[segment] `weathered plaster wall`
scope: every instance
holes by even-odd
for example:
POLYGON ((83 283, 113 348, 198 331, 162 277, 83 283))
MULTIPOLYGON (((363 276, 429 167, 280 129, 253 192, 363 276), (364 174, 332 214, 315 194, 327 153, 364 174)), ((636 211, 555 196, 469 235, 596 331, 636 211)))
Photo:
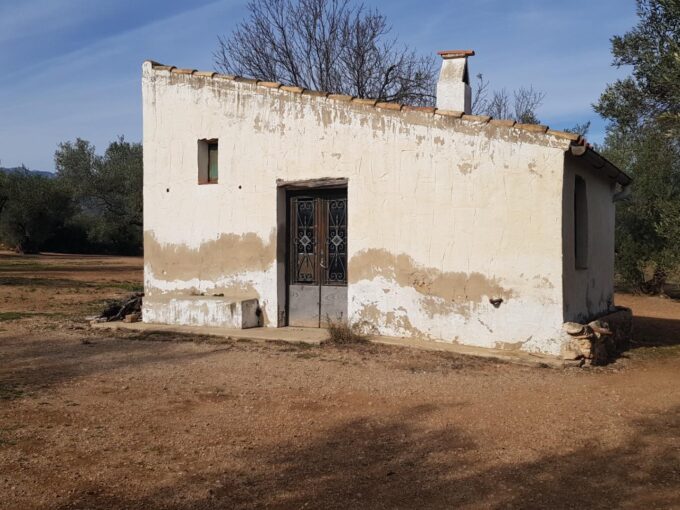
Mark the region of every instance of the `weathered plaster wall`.
POLYGON ((613 201, 615 182, 582 162, 579 158, 565 155, 563 223, 563 241, 564 249, 563 272, 564 308, 565 321, 574 322, 588 322, 597 316, 614 310, 614 288, 613 290, 615 227, 615 205, 613 201), (574 196, 575 180, 577 175, 584 179, 586 186, 588 218, 588 258, 587 269, 576 269, 574 227, 574 196))
POLYGON ((377 334, 414 336, 489 347, 512 347, 558 354, 563 311, 562 272, 562 194, 564 154, 569 142, 549 135, 418 111, 397 111, 242 82, 155 70, 147 62, 144 67, 144 113, 145 287, 148 295, 200 292, 259 298, 263 308, 265 325, 275 325, 278 305, 277 278, 282 278, 283 264, 277 264, 277 178, 289 181, 326 177, 348 177, 349 220, 349 315, 377 334), (219 184, 197 185, 197 139, 219 138, 219 184), (504 299, 497 309, 488 300, 493 298, 504 299))

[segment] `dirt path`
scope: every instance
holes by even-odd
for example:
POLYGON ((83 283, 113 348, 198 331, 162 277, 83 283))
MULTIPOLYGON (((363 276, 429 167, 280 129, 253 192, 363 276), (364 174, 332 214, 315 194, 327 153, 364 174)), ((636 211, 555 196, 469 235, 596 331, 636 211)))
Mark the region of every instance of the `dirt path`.
MULTIPOLYGON (((619 303, 635 307, 640 338, 652 344, 635 348, 626 357, 608 368, 562 370, 530 368, 447 354, 373 345, 344 348, 227 342, 177 336, 98 332, 83 328, 70 311, 90 306, 76 298, 82 288, 63 286, 57 296, 49 284, 0 285, 0 303, 17 313, 31 306, 32 300, 13 301, 13 296, 41 293, 45 312, 0 323, 0 508, 680 508, 680 302, 620 295, 619 303)), ((122 287, 138 278, 138 268, 119 272, 120 287, 96 287, 107 280, 100 274, 79 278, 66 268, 57 278, 93 284, 98 298, 126 293, 122 287)), ((53 279, 49 271, 35 270, 24 278, 53 279)), ((100 271, 106 275, 107 259, 100 259, 100 271)), ((13 271, 5 271, 0 257, 0 279, 13 271)))

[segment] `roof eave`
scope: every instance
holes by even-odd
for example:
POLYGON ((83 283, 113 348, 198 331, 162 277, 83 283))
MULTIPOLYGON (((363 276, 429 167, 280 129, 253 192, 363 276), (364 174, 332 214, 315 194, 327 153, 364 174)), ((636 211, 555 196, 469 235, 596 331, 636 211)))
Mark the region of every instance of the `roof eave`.
POLYGON ((209 79, 221 81, 226 80, 253 85, 260 88, 276 89, 294 94, 320 97, 326 100, 361 105, 362 108, 371 107, 391 114, 399 112, 411 113, 416 112, 426 115, 449 119, 453 119, 457 122, 473 124, 477 126, 488 126, 517 133, 527 133, 531 135, 534 143, 540 143, 566 151, 574 144, 584 146, 586 141, 578 134, 551 129, 546 125, 518 123, 512 120, 496 119, 482 115, 472 115, 430 107, 417 107, 395 103, 389 103, 381 102, 376 99, 368 99, 283 85, 279 83, 210 72, 197 71, 193 69, 183 69, 172 66, 164 65, 152 60, 146 60, 143 66, 145 72, 161 71, 176 75, 183 75, 187 78, 209 79))
POLYGON ((583 159, 587 164, 591 166, 597 171, 603 173, 615 181, 622 186, 629 186, 632 182, 632 178, 588 145, 575 144, 570 147, 570 151, 573 156, 583 159))

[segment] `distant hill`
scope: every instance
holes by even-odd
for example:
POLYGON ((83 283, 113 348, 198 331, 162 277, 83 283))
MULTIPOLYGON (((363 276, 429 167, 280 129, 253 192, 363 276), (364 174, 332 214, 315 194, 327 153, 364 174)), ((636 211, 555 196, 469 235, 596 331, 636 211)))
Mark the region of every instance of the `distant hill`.
MULTIPOLYGON (((10 168, 4 167, 0 167, 0 172, 5 173, 14 173, 22 171, 24 169, 21 167, 14 167, 10 168)), ((43 171, 37 170, 28 170, 31 174, 36 174, 51 178, 56 175, 52 172, 43 171)))

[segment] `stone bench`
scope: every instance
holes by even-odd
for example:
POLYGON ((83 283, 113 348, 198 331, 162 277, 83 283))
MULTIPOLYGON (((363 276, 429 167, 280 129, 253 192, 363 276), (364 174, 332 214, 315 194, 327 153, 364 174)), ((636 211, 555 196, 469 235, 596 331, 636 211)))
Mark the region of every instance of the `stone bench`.
POLYGON ((244 329, 257 327, 261 326, 261 311, 257 298, 245 299, 226 296, 167 295, 144 296, 142 306, 142 319, 144 323, 172 324, 181 325, 198 325, 244 329))

